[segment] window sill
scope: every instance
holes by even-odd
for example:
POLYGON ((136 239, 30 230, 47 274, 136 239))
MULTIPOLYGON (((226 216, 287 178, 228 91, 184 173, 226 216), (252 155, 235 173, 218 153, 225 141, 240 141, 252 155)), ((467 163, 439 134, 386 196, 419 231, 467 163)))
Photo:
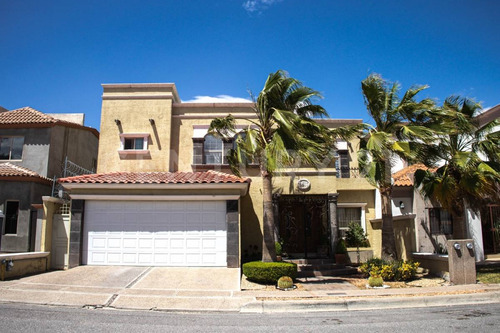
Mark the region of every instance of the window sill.
POLYGON ((138 155, 148 155, 150 154, 149 150, 118 150, 119 155, 121 156, 138 155))

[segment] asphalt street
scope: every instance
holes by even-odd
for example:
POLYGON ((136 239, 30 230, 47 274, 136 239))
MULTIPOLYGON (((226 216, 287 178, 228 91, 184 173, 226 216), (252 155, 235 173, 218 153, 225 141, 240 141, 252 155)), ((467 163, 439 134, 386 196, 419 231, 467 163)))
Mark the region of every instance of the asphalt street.
POLYGON ((267 314, 207 313, 189 313, 150 311, 133 311, 46 306, 0 303, 0 332, 270 332, 274 331, 285 332, 317 332, 321 331, 336 332, 391 332, 395 331, 414 332, 429 332, 434 330, 440 332, 498 332, 500 325, 500 304, 482 304, 478 305, 433 307, 414 309, 391 309, 367 311, 293 313, 267 314))

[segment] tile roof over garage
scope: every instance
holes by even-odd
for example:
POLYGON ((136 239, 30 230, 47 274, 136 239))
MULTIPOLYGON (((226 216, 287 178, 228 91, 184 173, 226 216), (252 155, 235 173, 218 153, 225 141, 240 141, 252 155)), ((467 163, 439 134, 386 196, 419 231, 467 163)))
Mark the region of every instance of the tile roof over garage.
POLYGON ((204 172, 121 172, 85 175, 63 178, 59 180, 61 183, 70 184, 89 184, 93 183, 98 184, 196 184, 209 183, 213 184, 230 183, 250 183, 250 178, 241 178, 230 174, 209 170, 204 172))
POLYGON ((0 180, 29 180, 47 182, 49 183, 53 181, 48 178, 44 177, 33 171, 23 167, 9 163, 0 163, 0 180))
POLYGON ((396 186, 413 186, 414 184, 414 173, 419 169, 427 170, 428 168, 423 164, 415 164, 407 167, 393 174, 392 177, 394 181, 393 185, 396 186))

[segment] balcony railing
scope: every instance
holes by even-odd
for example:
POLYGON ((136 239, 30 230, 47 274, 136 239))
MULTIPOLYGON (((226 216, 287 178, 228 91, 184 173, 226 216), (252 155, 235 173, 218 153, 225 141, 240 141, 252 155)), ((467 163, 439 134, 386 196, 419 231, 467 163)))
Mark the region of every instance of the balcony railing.
POLYGON ((341 167, 337 169, 337 178, 363 178, 361 177, 359 168, 345 167, 341 167))

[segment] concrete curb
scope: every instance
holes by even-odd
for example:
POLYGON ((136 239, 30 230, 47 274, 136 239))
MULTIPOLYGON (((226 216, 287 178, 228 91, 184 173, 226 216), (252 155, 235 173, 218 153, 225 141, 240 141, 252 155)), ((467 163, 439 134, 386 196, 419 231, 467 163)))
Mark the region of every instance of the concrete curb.
POLYGON ((261 300, 250 303, 241 307, 240 313, 263 313, 286 312, 299 312, 346 311, 382 309, 401 308, 410 308, 431 307, 455 305, 477 304, 500 303, 500 292, 495 292, 491 292, 471 294, 426 296, 403 297, 391 297, 387 298, 373 297, 369 297, 335 300, 307 300, 281 301, 261 300))

